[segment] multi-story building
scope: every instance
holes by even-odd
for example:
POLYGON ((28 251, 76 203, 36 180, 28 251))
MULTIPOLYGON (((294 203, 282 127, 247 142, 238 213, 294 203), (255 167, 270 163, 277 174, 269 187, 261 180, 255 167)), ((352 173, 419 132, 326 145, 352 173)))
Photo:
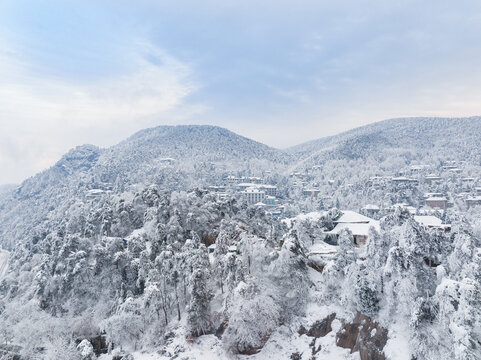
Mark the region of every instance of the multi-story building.
POLYGON ((256 204, 263 201, 266 195, 264 191, 259 190, 258 188, 253 187, 245 190, 241 192, 241 193, 243 197, 247 202, 250 205, 256 204))
POLYGON ((447 204, 447 199, 444 197, 430 197, 425 200, 426 205, 432 208, 437 208, 442 210, 446 210, 447 204))

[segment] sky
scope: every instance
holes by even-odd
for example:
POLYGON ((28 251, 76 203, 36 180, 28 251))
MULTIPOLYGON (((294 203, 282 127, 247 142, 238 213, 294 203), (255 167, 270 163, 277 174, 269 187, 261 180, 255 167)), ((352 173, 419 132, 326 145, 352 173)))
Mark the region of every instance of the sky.
POLYGON ((469 116, 481 114, 481 2, 477 0, 442 1, 304 0, 293 1, 169 0, 155 1, 93 0, 72 1, 64 0, 0 0, 0 184, 17 183, 52 165, 70 148, 87 143, 105 147, 113 145, 141 129, 160 125, 193 124, 219 125, 245 136, 278 148, 283 148, 388 118, 414 116, 469 116))

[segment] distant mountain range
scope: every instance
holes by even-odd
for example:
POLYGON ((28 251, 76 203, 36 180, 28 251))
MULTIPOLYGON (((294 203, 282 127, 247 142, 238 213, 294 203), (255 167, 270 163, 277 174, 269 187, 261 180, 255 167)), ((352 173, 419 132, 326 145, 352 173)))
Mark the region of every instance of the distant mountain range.
POLYGON ((357 128, 337 135, 312 141, 284 150, 279 150, 238 135, 228 130, 214 126, 161 126, 140 131, 117 145, 104 149, 91 145, 80 146, 68 152, 52 167, 24 181, 20 186, 0 192, 0 240, 7 247, 28 234, 29 230, 52 216, 54 212, 79 198, 83 198, 87 190, 102 188, 117 192, 136 184, 155 184, 163 186, 168 190, 177 190, 218 183, 228 174, 258 175, 267 169, 282 176, 294 168, 302 169, 333 158, 354 159, 379 156, 388 153, 392 156, 407 153, 423 162, 433 156, 444 156, 455 159, 480 158, 479 147, 481 139, 481 117, 455 119, 439 118, 420 118, 392 119, 357 128))
POLYGON ((352 159, 378 155, 388 151, 392 153, 406 151, 415 152, 417 151, 427 155, 434 154, 441 156, 461 158, 464 156, 479 155, 474 153, 481 140, 481 117, 457 118, 401 118, 382 121, 347 131, 340 134, 311 141, 289 148, 287 152, 305 161, 315 162, 322 162, 326 157, 335 156, 339 158, 352 159))

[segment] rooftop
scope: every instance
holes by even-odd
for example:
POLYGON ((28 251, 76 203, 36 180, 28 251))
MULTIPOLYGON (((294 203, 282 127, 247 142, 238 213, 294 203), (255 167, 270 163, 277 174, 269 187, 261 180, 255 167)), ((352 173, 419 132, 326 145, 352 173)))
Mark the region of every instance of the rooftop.
POLYGON ((335 228, 327 233, 330 234, 334 234, 338 235, 342 230, 346 229, 350 231, 353 235, 362 236, 369 236, 369 229, 373 226, 376 231, 380 231, 380 226, 378 221, 373 220, 369 223, 341 223, 337 224, 335 228))
POLYGON ((376 220, 374 220, 370 218, 353 211, 347 210, 341 210, 342 215, 337 219, 333 222, 336 223, 368 223, 376 220))
POLYGON ((417 215, 419 216, 414 216, 414 220, 420 224, 424 226, 435 226, 435 227, 443 225, 442 224, 442 220, 434 216, 426 215, 417 215))

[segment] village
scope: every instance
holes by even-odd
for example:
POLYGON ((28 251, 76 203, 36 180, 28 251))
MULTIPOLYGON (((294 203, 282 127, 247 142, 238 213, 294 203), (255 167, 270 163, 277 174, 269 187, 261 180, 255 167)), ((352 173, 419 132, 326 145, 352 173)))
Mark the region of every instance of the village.
MULTIPOLYGON (((309 210, 324 211, 339 205, 339 216, 334 221, 335 227, 323 235, 326 244, 336 245, 336 238, 342 230, 348 230, 353 236, 354 245, 358 247, 366 244, 371 226, 379 232, 379 221, 382 217, 395 211, 398 207, 409 212, 417 223, 426 229, 448 232, 452 229, 447 216, 448 209, 456 207, 462 211, 481 205, 481 184, 479 175, 463 162, 446 161, 437 166, 421 164, 414 165, 390 175, 372 175, 361 184, 354 184, 339 180, 322 177, 322 166, 315 165, 302 172, 296 171, 291 173, 278 184, 273 180, 272 171, 266 171, 260 176, 225 176, 223 185, 210 185, 208 190, 216 193, 219 198, 234 196, 252 206, 262 208, 271 215, 285 218, 294 215, 286 210, 294 203, 310 202, 316 205, 309 210), (336 193, 358 196, 361 189, 363 193, 374 194, 372 201, 355 207, 346 208, 333 199, 336 193), (395 195, 388 199, 388 192, 395 195), (392 199, 401 199, 397 203, 392 199)), ((327 247, 327 253, 333 252, 332 248, 327 247)), ((311 212, 300 209, 300 213, 311 212)))
MULTIPOLYGON (((461 211, 466 211, 476 206, 481 206, 481 181, 478 174, 478 168, 465 163, 448 160, 435 165, 416 164, 389 174, 369 174, 352 184, 348 179, 326 178, 323 173, 323 165, 314 165, 301 171, 297 170, 285 175, 276 174, 272 169, 259 172, 258 176, 233 174, 226 174, 219 183, 205 186, 205 190, 214 193, 220 200, 234 197, 249 206, 263 209, 270 215, 282 218, 291 218, 303 213, 320 212, 335 208, 339 210, 339 216, 334 222, 336 226, 324 234, 325 243, 336 245, 336 238, 342 230, 346 229, 352 234, 355 247, 366 243, 371 227, 379 231, 379 220, 386 215, 392 213, 398 208, 408 211, 418 223, 426 229, 434 229, 438 231, 449 232, 451 227, 446 215, 449 209, 456 207, 461 211), (360 199, 355 205, 347 206, 344 200, 350 198, 360 199)), ((93 200, 111 193, 115 184, 96 183, 85 194, 86 199, 93 200)), ((172 158, 163 158, 158 160, 159 165, 165 169, 175 170, 177 162, 172 158)))

